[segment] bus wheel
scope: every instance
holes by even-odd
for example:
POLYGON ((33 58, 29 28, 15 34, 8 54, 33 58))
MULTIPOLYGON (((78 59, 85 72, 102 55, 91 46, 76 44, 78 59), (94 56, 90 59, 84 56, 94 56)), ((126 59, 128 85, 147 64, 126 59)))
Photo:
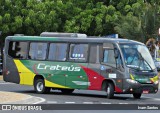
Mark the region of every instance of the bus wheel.
POLYGON ((61 92, 64 94, 70 94, 75 90, 73 89, 61 89, 61 92))
POLYGON ((113 98, 114 96, 114 85, 111 83, 107 83, 106 90, 108 100, 109 99, 113 98))
POLYGON ((133 97, 136 99, 140 99, 142 94, 140 93, 133 93, 133 97))
POLYGON ((49 93, 51 88, 47 87, 45 87, 44 80, 42 79, 37 79, 34 84, 34 88, 36 92, 41 94, 45 93, 49 93))

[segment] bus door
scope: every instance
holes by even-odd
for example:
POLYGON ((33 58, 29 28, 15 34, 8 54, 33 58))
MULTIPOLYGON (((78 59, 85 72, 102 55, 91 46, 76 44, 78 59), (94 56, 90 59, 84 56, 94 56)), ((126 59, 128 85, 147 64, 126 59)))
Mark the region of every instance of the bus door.
POLYGON ((63 70, 67 70, 67 66, 62 62, 51 62, 47 64, 53 65, 52 66, 51 70, 46 73, 50 72, 49 73, 49 76, 51 76, 47 79, 51 82, 55 84, 51 87, 64 88, 65 86, 65 77, 67 73, 65 72, 67 71, 61 71, 63 70))
POLYGON ((67 75, 68 75, 68 71, 69 67, 67 62, 66 61, 67 54, 68 44, 66 43, 50 43, 49 48, 48 61, 49 59, 48 64, 51 65, 50 71, 49 73, 51 77, 48 80, 55 84, 53 87, 58 87, 62 88, 67 85, 66 84, 65 80, 67 75))
POLYGON ((74 44, 70 44, 69 57, 69 62, 66 63, 66 64, 68 67, 68 73, 64 76, 66 76, 66 86, 74 89, 76 88, 79 89, 87 89, 89 84, 88 81, 87 72, 86 74, 86 69, 88 65, 87 61, 88 57, 88 44, 76 44, 72 43, 74 44))
POLYGON ((101 65, 101 73, 104 77, 105 75, 105 78, 113 81, 115 85, 115 91, 120 93, 121 91, 122 93, 122 89, 124 74, 124 67, 122 62, 122 58, 120 52, 118 48, 115 44, 109 43, 104 43, 103 45, 102 52, 103 50, 103 55, 101 65))
POLYGON ((101 86, 102 82, 104 79, 103 75, 102 77, 101 74, 100 66, 101 68, 100 61, 100 56, 99 58, 100 51, 101 46, 102 48, 102 43, 101 45, 99 44, 90 44, 89 60, 88 69, 87 71, 88 77, 89 86, 88 89, 93 90, 101 90, 101 86))

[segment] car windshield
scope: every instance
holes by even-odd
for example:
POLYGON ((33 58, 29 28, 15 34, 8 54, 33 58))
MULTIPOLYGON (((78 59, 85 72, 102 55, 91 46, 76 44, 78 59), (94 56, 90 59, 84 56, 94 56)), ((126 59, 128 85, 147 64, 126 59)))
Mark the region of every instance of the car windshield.
POLYGON ((140 70, 147 70, 145 71, 154 70, 156 68, 152 58, 148 49, 145 45, 135 44, 120 44, 121 51, 122 51, 125 62, 128 67, 140 70))

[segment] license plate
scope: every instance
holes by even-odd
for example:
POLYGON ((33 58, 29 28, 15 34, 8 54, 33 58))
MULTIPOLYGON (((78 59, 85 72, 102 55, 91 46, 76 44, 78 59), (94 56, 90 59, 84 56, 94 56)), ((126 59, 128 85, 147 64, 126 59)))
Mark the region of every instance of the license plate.
POLYGON ((144 94, 148 94, 150 92, 148 90, 144 90, 143 93, 144 94))

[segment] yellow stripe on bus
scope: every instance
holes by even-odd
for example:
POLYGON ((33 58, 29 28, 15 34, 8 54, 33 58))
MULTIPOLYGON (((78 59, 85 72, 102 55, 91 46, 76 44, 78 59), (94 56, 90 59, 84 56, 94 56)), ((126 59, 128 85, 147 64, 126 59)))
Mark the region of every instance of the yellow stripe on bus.
POLYGON ((159 80, 158 75, 152 78, 149 79, 154 82, 155 82, 159 80))
POLYGON ((135 80, 132 74, 130 74, 131 79, 134 80, 135 80))
POLYGON ((31 71, 22 63, 21 62, 20 60, 14 60, 15 63, 18 70, 18 72, 20 76, 20 84, 31 85, 33 85, 33 81, 35 76, 35 74, 31 71))
MULTIPOLYGON (((31 71, 19 60, 14 60, 15 63, 18 70, 18 72, 20 76, 20 84, 29 85, 33 85, 34 78, 36 74, 31 71)), ((70 87, 65 87, 65 86, 54 83, 49 81, 45 79, 45 86, 48 87, 63 88, 68 88, 70 87)))
POLYGON ((69 87, 66 87, 62 85, 56 84, 45 79, 45 86, 48 87, 61 88, 65 88, 69 89, 69 87))

